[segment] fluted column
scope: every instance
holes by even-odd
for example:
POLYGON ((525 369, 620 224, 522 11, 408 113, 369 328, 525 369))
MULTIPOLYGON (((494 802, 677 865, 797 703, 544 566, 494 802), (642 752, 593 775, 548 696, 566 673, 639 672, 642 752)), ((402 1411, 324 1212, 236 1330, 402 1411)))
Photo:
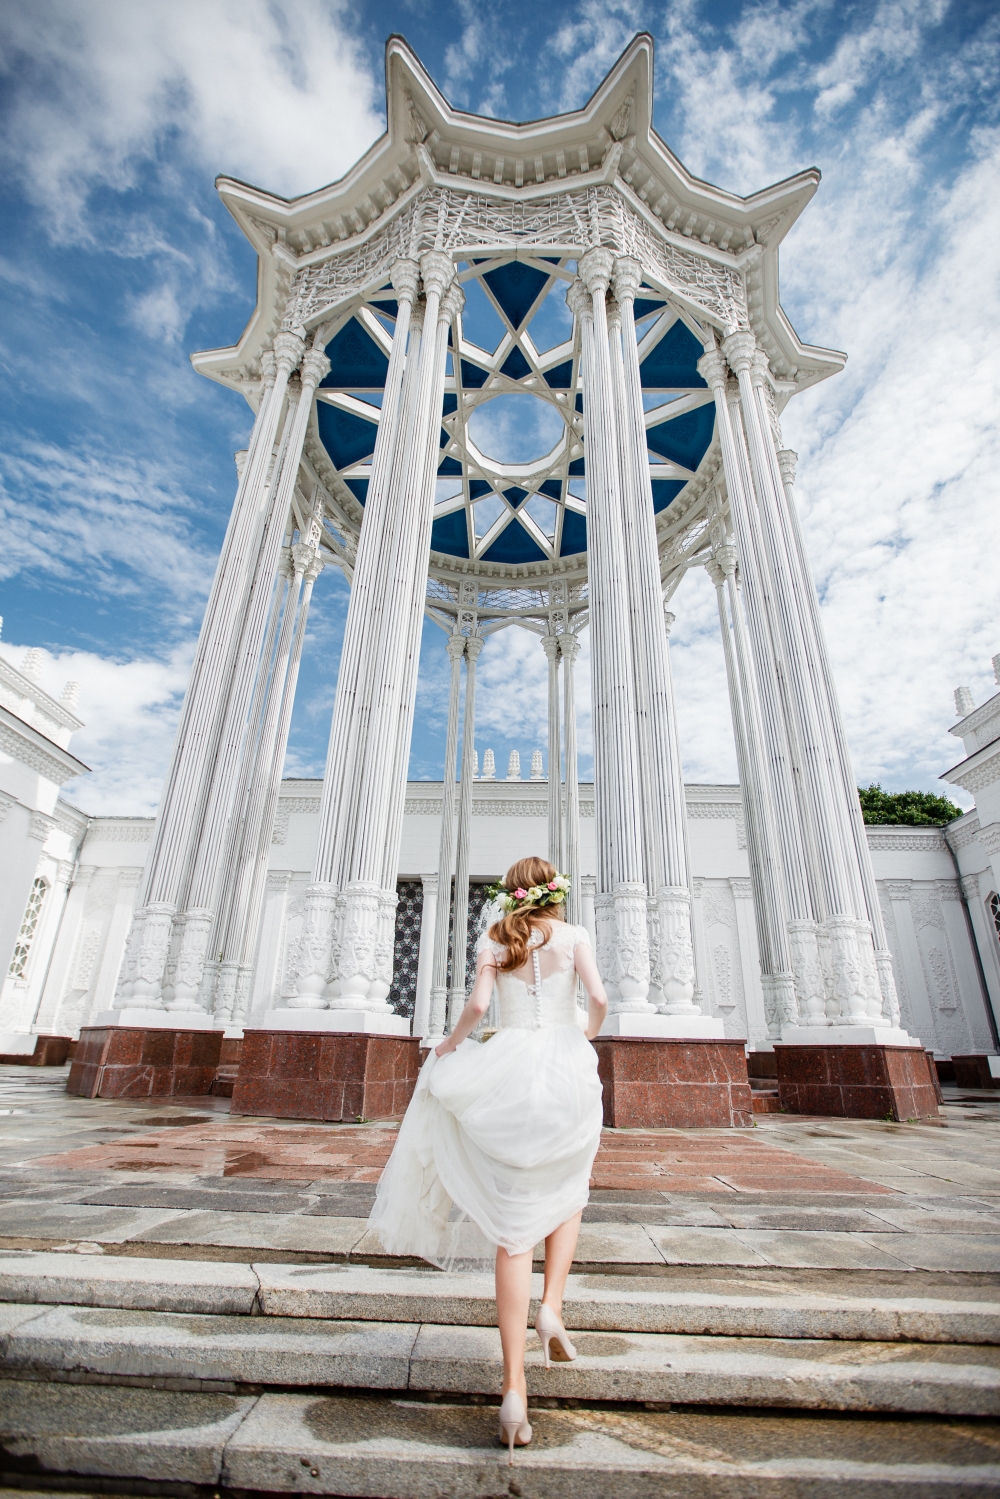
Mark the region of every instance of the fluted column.
POLYGON ((278 334, 273 349, 262 356, 262 394, 202 625, 142 879, 137 910, 130 929, 115 1001, 117 1007, 161 1008, 163 981, 175 913, 182 898, 182 884, 192 856, 192 842, 199 829, 222 721, 222 708, 235 654, 252 571, 254 548, 267 495, 269 475, 290 377, 302 355, 305 343, 297 335, 278 334))
MULTIPOLYGON (((786 503, 781 515, 789 537, 789 551, 797 567, 799 597, 804 607, 811 668, 814 674, 816 696, 837 767, 868 919, 871 926, 883 1011, 893 1026, 899 1026, 900 1010, 882 910, 878 896, 853 768, 837 692, 832 673, 818 601, 794 497, 796 454, 785 448, 775 453, 786 503)), ((755 359, 755 374, 759 374, 759 364, 755 359)))
POLYGON ((599 964, 608 990, 610 1013, 653 1013, 646 999, 650 982, 645 880, 643 874, 639 752, 636 731, 635 679, 627 601, 621 587, 626 565, 613 388, 605 298, 614 264, 610 251, 595 246, 579 261, 583 284, 571 303, 580 325, 587 464, 588 553, 593 700, 595 800, 598 826, 598 893, 595 901, 599 964))
POLYGON ((451 680, 442 784, 442 803, 431 980, 427 1032, 428 1044, 434 1044, 443 1038, 447 1017, 447 979, 455 838, 455 797, 457 738, 461 690, 461 663, 465 649, 465 637, 457 633, 449 637, 447 646, 451 662, 451 680))
POLYGON ((220 881, 227 822, 245 809, 234 806, 234 794, 255 681, 259 672, 267 669, 261 658, 268 608, 273 593, 281 544, 290 511, 315 390, 331 366, 324 352, 313 348, 302 358, 299 395, 286 431, 287 442, 272 483, 247 609, 241 624, 239 642, 213 774, 186 905, 185 923, 177 957, 172 996, 167 1007, 178 1011, 199 1008, 203 963, 220 881))
POLYGON ((448 1024, 452 1028, 465 1002, 466 994, 466 961, 468 930, 472 800, 475 771, 475 678, 477 658, 485 642, 481 636, 471 634, 465 642, 466 678, 463 717, 463 745, 455 881, 451 979, 448 1024))
POLYGON ((641 265, 624 256, 615 262, 614 287, 620 314, 620 336, 612 336, 611 351, 619 413, 618 428, 622 467, 622 492, 627 566, 622 580, 628 588, 639 727, 647 892, 655 904, 656 958, 652 977, 662 1013, 681 1015, 701 1013, 693 1002, 694 969, 683 784, 666 635, 661 626, 662 604, 657 537, 649 467, 633 302, 641 282, 641 265))
POLYGON ((770 1037, 780 1040, 782 1024, 796 1024, 797 1011, 788 940, 788 918, 785 906, 777 834, 769 783, 759 702, 750 654, 745 638, 736 583, 736 548, 721 541, 713 547, 713 555, 707 569, 716 591, 739 774, 747 831, 748 852, 766 1015, 770 1037))
POLYGON ((550 632, 541 638, 548 666, 548 859, 557 869, 562 870, 564 857, 562 828, 559 675, 559 636, 550 632))
POLYGON ((429 873, 421 875, 422 891, 422 904, 414 1010, 411 1031, 412 1036, 424 1038, 429 1032, 431 985, 437 915, 438 875, 429 873))
POLYGON ((798 1013, 813 1016, 825 1004, 814 914, 810 898, 790 750, 788 744, 779 673, 782 657, 780 639, 774 626, 774 613, 748 458, 739 416, 738 390, 729 388, 726 359, 714 348, 699 360, 698 369, 713 391, 729 504, 737 547, 742 588, 733 608, 738 613, 741 603, 745 610, 768 774, 768 789, 775 816, 798 1013))
POLYGON ((575 664, 580 648, 579 638, 575 634, 567 632, 559 636, 559 647, 563 668, 563 706, 565 785, 564 834, 564 871, 572 883, 567 901, 567 920, 578 925, 582 923, 582 901, 580 887, 580 815, 575 694, 575 664))
POLYGON ((842 796, 837 794, 840 772, 830 761, 831 746, 821 730, 803 627, 801 588, 789 549, 790 536, 783 523, 784 495, 769 423, 764 417, 760 392, 755 389, 752 372, 757 350, 752 332, 729 335, 722 347, 738 381, 764 551, 762 565, 769 570, 774 624, 780 637, 787 684, 788 730, 797 743, 801 772, 801 790, 804 843, 811 850, 821 889, 823 933, 828 949, 828 1016, 833 1024, 890 1024, 881 1014, 881 1000, 870 934, 859 931, 863 895, 855 859, 848 860, 850 832, 842 796))

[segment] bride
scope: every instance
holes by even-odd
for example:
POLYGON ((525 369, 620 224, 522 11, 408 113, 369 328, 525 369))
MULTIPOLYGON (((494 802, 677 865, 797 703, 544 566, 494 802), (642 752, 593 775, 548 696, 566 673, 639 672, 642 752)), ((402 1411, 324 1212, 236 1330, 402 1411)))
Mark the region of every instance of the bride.
POLYGON ((570 882, 541 858, 526 858, 510 867, 500 892, 504 914, 480 941, 474 987, 453 1032, 425 1061, 391 1157, 379 1183, 370 1222, 390 1254, 420 1256, 444 1269, 481 1267, 495 1259, 496 1297, 504 1365, 499 1437, 509 1448, 530 1442, 524 1362, 534 1245, 545 1240, 544 1292, 536 1324, 546 1363, 570 1361, 577 1356, 561 1322, 562 1296, 572 1262, 602 1125, 602 1093, 595 1050, 589 1045, 605 1017, 607 1002, 586 929, 566 924, 564 905, 570 882), (498 992, 500 1029, 483 1045, 467 1039, 488 1008, 494 985, 498 992), (589 996, 586 1030, 575 1000, 578 976, 589 996))

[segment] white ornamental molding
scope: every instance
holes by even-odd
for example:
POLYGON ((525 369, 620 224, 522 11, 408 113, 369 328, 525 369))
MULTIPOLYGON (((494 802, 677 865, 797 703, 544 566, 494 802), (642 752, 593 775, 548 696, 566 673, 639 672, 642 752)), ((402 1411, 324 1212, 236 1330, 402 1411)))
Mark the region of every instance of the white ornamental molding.
POLYGON ((268 892, 281 891, 287 891, 292 878, 292 870, 272 870, 267 873, 266 888, 268 892))
POLYGON ((132 842, 141 843, 151 841, 154 821, 150 819, 94 819, 91 824, 91 837, 96 841, 105 842, 132 842))
POLYGON ((141 882, 143 871, 143 866, 123 866, 118 869, 118 886, 120 891, 135 890, 141 882))
POLYGON ((947 847, 943 835, 935 830, 914 828, 909 830, 895 830, 891 832, 876 832, 865 830, 870 851, 921 852, 947 852, 947 847))
POLYGON ((735 262, 673 243, 646 223, 617 185, 589 186, 523 202, 435 184, 404 200, 385 226, 347 249, 332 252, 298 270, 293 281, 283 321, 285 330, 303 330, 324 320, 346 302, 386 282, 394 263, 401 259, 418 260, 424 251, 435 250, 460 258, 490 250, 535 249, 541 252, 579 253, 600 243, 620 255, 634 256, 662 287, 729 332, 749 327, 743 279, 735 262))
POLYGON ((4 821, 11 808, 18 804, 15 799, 0 794, 0 824, 4 821))
POLYGON ((981 847, 991 856, 1000 853, 1000 824, 992 824, 980 831, 979 840, 981 847))
POLYGON ((0 750, 57 785, 61 785, 74 778, 78 771, 67 769, 65 761, 44 751, 41 747, 30 743, 26 736, 0 724, 0 750))
POLYGON ((977 839, 980 831, 978 816, 973 813, 967 817, 960 827, 949 833, 948 841, 956 851, 964 849, 977 839))
POLYGON ((745 815, 742 801, 720 802, 697 801, 687 803, 687 817, 692 820, 731 820, 736 822, 738 848, 746 849, 746 830, 745 815))
POLYGON ((35 812, 31 815, 28 832, 29 837, 44 844, 50 834, 56 827, 55 819, 39 812, 35 812))
POLYGON ((90 824, 91 819, 84 814, 80 813, 74 816, 63 811, 57 811, 53 819, 58 830, 72 837, 85 832, 90 824))
POLYGON ((995 754, 987 761, 966 772, 959 771, 950 774, 949 778, 966 790, 974 794, 1000 780, 1000 754, 995 754))
POLYGON ((407 798, 404 803, 404 814, 408 816, 431 816, 440 814, 442 809, 442 798, 425 797, 423 798, 407 798))
POLYGON ((729 885, 735 900, 752 900, 753 896, 752 882, 750 879, 738 878, 729 878, 729 885))
POLYGON ((913 886, 913 880, 878 881, 880 888, 884 890, 890 901, 899 902, 909 902, 913 886))

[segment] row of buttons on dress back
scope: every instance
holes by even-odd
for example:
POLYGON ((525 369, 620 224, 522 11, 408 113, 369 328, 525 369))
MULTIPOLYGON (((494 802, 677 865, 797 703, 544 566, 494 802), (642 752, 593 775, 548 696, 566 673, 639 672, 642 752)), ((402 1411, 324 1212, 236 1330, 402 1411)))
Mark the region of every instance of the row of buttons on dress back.
POLYGON ((535 982, 533 986, 527 986, 532 990, 535 1003, 535 1016, 536 1028, 540 1028, 542 1023, 541 1003, 542 999, 542 981, 539 955, 537 945, 531 952, 535 982))

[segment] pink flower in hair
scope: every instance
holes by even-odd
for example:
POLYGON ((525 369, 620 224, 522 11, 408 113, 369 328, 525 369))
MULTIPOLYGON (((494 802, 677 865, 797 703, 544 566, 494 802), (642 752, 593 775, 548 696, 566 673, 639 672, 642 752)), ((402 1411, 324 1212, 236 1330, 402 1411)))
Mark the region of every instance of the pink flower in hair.
POLYGON ((557 887, 555 881, 551 881, 547 883, 547 888, 551 891, 555 891, 557 887))
POLYGON ((527 891, 519 887, 515 892, 515 897, 519 900, 525 899, 527 895, 527 891))

